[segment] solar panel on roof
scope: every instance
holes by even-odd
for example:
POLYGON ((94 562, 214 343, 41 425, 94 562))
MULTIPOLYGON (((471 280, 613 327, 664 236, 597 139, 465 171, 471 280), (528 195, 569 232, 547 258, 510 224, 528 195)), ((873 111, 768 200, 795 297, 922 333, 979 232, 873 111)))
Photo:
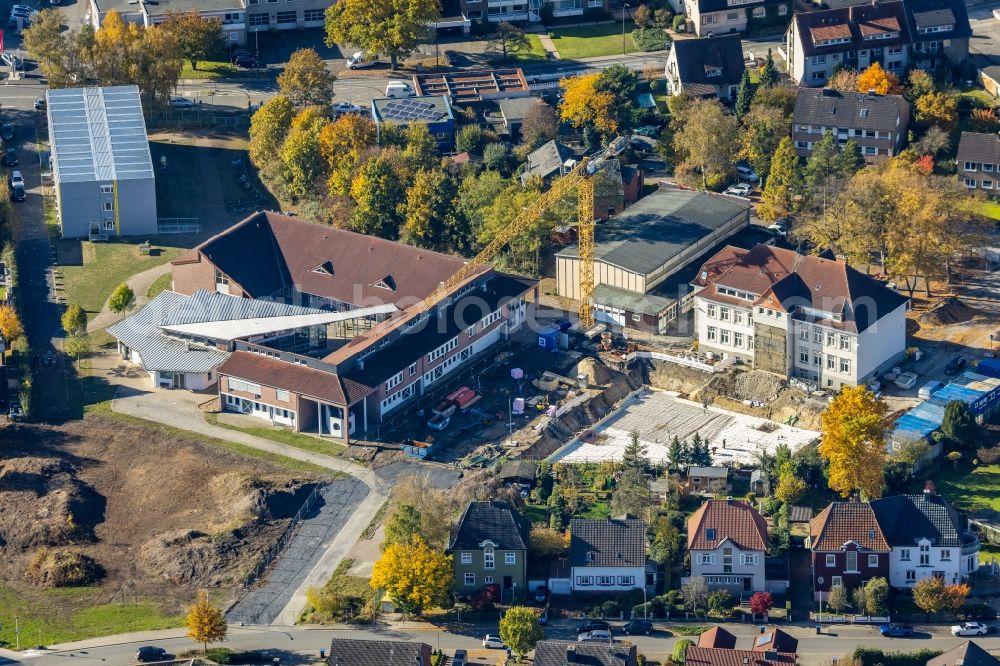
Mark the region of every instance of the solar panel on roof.
POLYGON ((405 99, 387 103, 383 108, 382 115, 386 118, 398 120, 438 120, 444 117, 446 114, 437 109, 434 104, 417 100, 409 99, 405 99))

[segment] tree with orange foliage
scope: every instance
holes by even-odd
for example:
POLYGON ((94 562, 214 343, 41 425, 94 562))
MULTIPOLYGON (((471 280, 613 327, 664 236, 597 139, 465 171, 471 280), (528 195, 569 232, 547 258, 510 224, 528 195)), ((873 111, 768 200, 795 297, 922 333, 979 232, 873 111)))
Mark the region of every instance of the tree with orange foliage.
POLYGON ((829 487, 846 498, 855 490, 867 499, 875 499, 881 496, 884 484, 883 464, 886 456, 883 421, 886 411, 886 404, 878 399, 864 384, 853 387, 844 387, 821 416, 822 430, 822 440, 819 447, 820 454, 829 461, 829 487))
POLYGON ((613 113, 615 101, 612 92, 597 92, 596 86, 601 76, 600 72, 561 79, 560 84, 565 90, 564 99, 559 108, 561 118, 578 128, 591 124, 602 133, 613 134, 618 130, 618 124, 613 113))
POLYGON ((895 75, 884 70, 879 62, 875 62, 860 74, 857 76, 857 90, 860 92, 866 92, 873 91, 878 94, 902 94, 902 87, 899 78, 895 75))

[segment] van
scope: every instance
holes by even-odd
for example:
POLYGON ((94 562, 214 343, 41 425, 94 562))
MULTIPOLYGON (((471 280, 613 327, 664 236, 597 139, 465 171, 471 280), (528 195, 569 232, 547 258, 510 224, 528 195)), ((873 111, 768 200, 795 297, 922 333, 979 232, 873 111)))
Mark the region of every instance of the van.
POLYGON ((355 52, 351 57, 346 60, 345 67, 350 70, 353 69, 360 69, 370 67, 377 64, 377 60, 373 58, 368 58, 364 52, 355 52))
POLYGON ((404 98, 417 96, 413 89, 409 84, 402 82, 391 82, 386 86, 385 95, 388 98, 404 98))
POLYGON ((918 392, 918 397, 921 399, 927 400, 931 398, 933 393, 943 386, 942 382, 938 381, 930 381, 921 387, 918 392))
POLYGON ((737 177, 742 180, 745 180, 749 182, 755 182, 759 181, 759 176, 754 171, 752 167, 747 164, 737 164, 736 169, 737 177))

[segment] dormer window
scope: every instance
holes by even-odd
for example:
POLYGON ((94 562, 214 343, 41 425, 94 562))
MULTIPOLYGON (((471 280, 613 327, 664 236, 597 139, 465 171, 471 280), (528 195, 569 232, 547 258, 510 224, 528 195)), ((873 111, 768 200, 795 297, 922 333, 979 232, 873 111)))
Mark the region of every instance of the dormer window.
POLYGON ((374 282, 371 286, 382 289, 385 289, 391 291, 396 291, 396 284, 394 279, 391 275, 387 275, 381 279, 374 282))
POLYGON ((714 77, 722 75, 722 68, 713 66, 705 65, 705 77, 714 77))
POLYGON ((706 539, 710 541, 714 541, 716 537, 716 533, 715 528, 707 528, 706 531, 706 539))
POLYGON ((333 268, 332 261, 328 260, 310 270, 311 272, 319 274, 333 275, 333 268))
POLYGON ((588 551, 586 555, 587 562, 592 564, 595 560, 595 553, 592 551, 588 551))

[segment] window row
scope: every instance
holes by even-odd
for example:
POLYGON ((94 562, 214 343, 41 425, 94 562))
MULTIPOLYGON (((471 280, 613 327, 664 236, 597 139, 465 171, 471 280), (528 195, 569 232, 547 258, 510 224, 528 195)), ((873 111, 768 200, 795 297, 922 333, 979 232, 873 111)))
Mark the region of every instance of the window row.
MULTIPOLYGON (((970 178, 965 178, 964 181, 965 186, 970 189, 976 189, 977 186, 985 190, 990 190, 994 189, 994 184, 992 180, 988 179, 984 179, 977 184, 977 180, 970 178)), ((997 189, 1000 189, 999 185, 997 189)))
MULTIPOLYGON (((616 576, 576 576, 576 584, 579 586, 615 586, 616 576)), ((617 586, 635 586, 635 576, 617 576, 617 586)))
POLYGON ((885 139, 890 139, 890 131, 872 130, 867 129, 841 128, 805 125, 796 125, 795 131, 802 133, 813 133, 824 134, 828 132, 844 136, 858 138, 885 139))
POLYGON ((384 412, 394 407, 399 403, 405 400, 414 394, 416 384, 411 384, 406 387, 388 396, 381 401, 381 410, 384 412))
POLYGON ((994 172, 995 168, 994 164, 972 162, 968 161, 965 161, 963 170, 969 172, 981 171, 987 173, 994 172))
MULTIPOLYGON (((506 552, 504 558, 505 564, 511 566, 516 564, 516 552, 506 552)), ((460 562, 464 565, 468 565, 472 563, 472 552, 463 552, 460 556, 460 562)), ((494 560, 494 551, 484 551, 484 562, 488 562, 491 564, 485 568, 494 568, 492 564, 494 560)))
POLYGON ((752 315, 742 310, 723 306, 717 306, 709 302, 707 306, 707 317, 714 319, 718 319, 725 322, 731 322, 738 325, 753 325, 752 315))
POLYGON ((261 387, 259 384, 248 382, 247 381, 230 377, 228 381, 229 390, 242 392, 251 394, 257 397, 261 397, 261 387))
POLYGON ((706 332, 707 341, 742 349, 746 349, 750 350, 754 349, 754 336, 745 334, 737 331, 731 331, 727 329, 719 329, 709 325, 706 332))
POLYGON ((433 362, 440 358, 449 352, 458 347, 458 339, 456 336, 427 355, 426 360, 429 363, 433 362))
MULTIPOLYGON (((846 551, 845 555, 846 559, 845 566, 845 571, 852 572, 858 571, 858 552, 854 551, 846 551)), ((832 568, 837 566, 837 556, 833 553, 827 553, 825 559, 826 568, 832 568)), ((879 563, 879 554, 868 554, 867 559, 868 563, 868 567, 878 567, 879 563)))
MULTIPOLYGON (((283 25, 294 24, 298 23, 298 12, 294 10, 287 11, 279 11, 275 13, 274 23, 283 25)), ((249 13, 247 19, 248 25, 252 27, 266 26, 271 23, 271 15, 268 13, 249 13)), ((324 10, 320 9, 309 9, 303 11, 302 22, 318 22, 324 20, 324 10)), ((250 4, 258 4, 254 0, 250 0, 250 4)), ((275 2, 278 0, 268 0, 268 2, 275 2)))

